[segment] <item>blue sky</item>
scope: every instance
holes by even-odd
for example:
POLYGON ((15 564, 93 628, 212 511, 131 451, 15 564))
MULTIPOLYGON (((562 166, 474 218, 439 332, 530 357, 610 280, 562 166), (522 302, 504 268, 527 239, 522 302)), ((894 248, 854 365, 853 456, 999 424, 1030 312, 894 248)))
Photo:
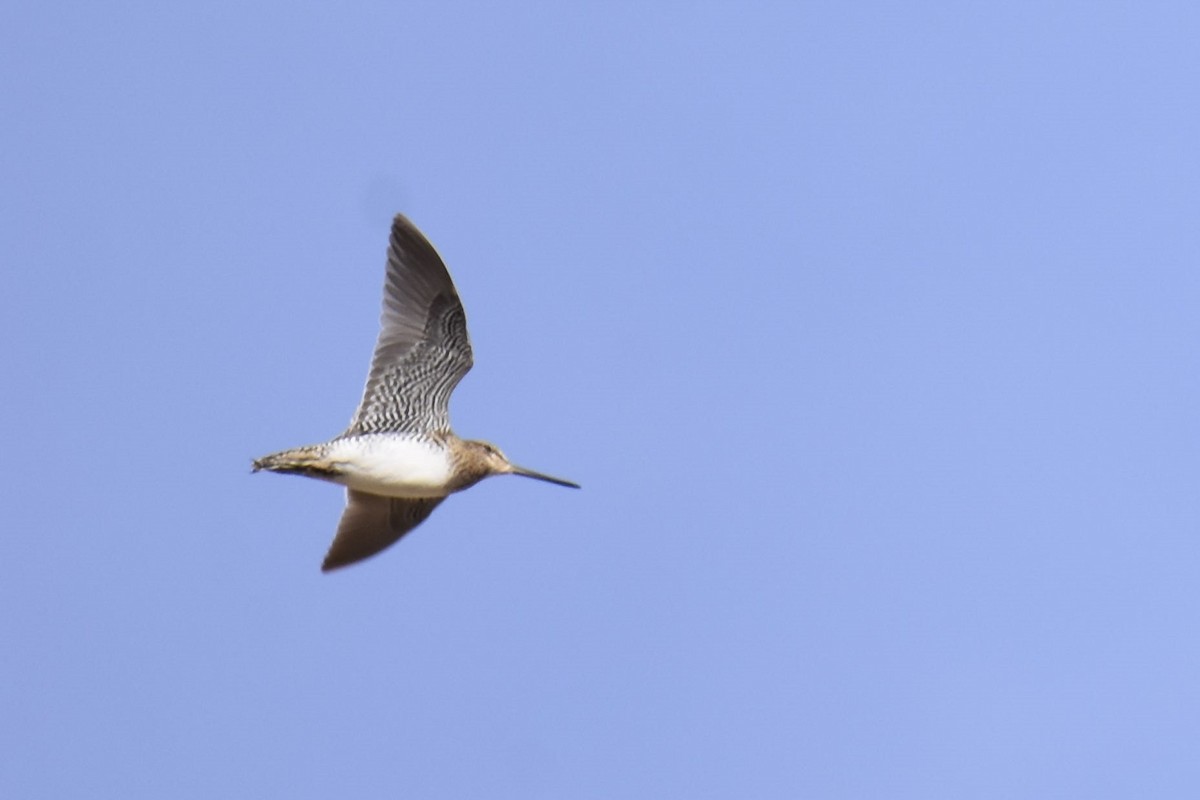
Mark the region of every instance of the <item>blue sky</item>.
POLYGON ((1192 3, 399 4, 45 4, 0 7, 0 337, 3 526, 0 547, 0 795, 25 798, 292 797, 1184 797, 1200 791, 1199 435, 1200 249, 1200 14, 1192 3), (357 403, 376 331, 388 218, 406 212, 443 252, 467 309, 477 362, 451 404, 458 433, 497 442, 516 462, 582 482, 581 493, 516 478, 493 479, 445 503, 420 529, 377 559, 329 576, 317 569, 342 508, 336 486, 248 472, 251 457, 339 433, 357 403))

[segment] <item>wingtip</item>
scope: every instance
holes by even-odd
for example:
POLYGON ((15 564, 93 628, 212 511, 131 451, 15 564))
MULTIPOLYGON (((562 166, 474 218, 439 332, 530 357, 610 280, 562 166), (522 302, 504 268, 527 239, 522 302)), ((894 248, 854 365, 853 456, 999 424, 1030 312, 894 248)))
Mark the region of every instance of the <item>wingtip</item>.
POLYGON ((338 570, 356 562, 359 559, 347 558, 344 553, 340 554, 336 553, 337 548, 331 545, 323 559, 320 567, 321 573, 326 574, 338 570))
POLYGON ((417 227, 407 216, 402 213, 396 213, 393 218, 392 222, 391 231, 393 239, 397 237, 416 235, 422 239, 424 239, 423 235, 417 227))
POLYGON ((345 552, 339 553, 335 552, 337 548, 331 547, 324 557, 320 569, 323 574, 327 574, 333 572, 338 571, 367 559, 371 556, 349 555, 345 552))

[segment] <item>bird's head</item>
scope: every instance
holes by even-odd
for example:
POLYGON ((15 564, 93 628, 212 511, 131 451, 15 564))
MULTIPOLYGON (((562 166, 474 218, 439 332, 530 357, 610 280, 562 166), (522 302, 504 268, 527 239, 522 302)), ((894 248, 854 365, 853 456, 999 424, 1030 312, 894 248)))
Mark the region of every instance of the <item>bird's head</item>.
POLYGON ((476 458, 486 469, 486 474, 514 474, 572 488, 581 488, 578 484, 531 470, 512 464, 499 448, 490 443, 477 440, 469 440, 464 443, 476 458))

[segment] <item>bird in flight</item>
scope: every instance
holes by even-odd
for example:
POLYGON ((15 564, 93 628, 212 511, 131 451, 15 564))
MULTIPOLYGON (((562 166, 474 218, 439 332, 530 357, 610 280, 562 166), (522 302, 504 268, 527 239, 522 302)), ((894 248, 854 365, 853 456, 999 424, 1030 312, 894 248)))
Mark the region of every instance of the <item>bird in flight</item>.
POLYGON ((425 520, 448 495, 468 488, 490 475, 515 474, 573 488, 580 485, 512 464, 498 448, 487 442, 461 439, 451 431, 448 412, 449 396, 474 363, 464 312, 448 270, 432 245, 406 217, 398 214, 393 221, 388 252, 381 327, 362 398, 347 431, 327 442, 286 450, 253 460, 253 470, 297 474, 347 486, 345 508, 334 539, 321 567, 326 572, 358 562, 382 551, 425 520))

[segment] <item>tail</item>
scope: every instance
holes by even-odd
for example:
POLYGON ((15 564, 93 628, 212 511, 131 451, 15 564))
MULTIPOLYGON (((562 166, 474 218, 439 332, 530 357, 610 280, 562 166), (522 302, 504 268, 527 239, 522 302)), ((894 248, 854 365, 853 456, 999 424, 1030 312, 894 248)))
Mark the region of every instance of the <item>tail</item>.
POLYGON ((325 454, 326 448, 321 445, 316 445, 287 450, 264 456, 252 462, 252 474, 263 470, 286 474, 298 474, 327 480, 336 478, 340 473, 328 460, 325 454))

